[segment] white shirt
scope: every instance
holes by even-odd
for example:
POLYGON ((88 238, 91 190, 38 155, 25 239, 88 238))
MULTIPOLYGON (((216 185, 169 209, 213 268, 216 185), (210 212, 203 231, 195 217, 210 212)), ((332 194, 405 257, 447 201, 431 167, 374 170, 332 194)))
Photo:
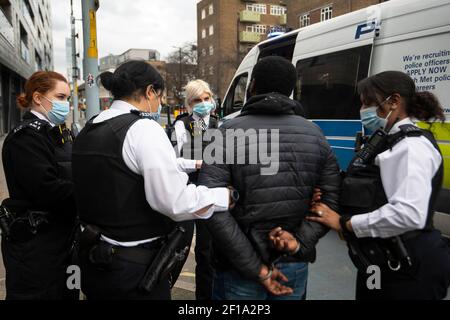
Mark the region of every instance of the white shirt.
MULTIPOLYGON (((124 142, 122 154, 125 163, 130 170, 139 175, 143 176, 146 198, 152 209, 165 215, 176 222, 198 219, 209 219, 215 211, 228 211, 229 199, 229 190, 225 188, 215 188, 209 189, 203 186, 188 185, 188 177, 186 173, 181 172, 178 168, 176 156, 172 146, 163 129, 157 122, 149 119, 142 119, 133 124, 128 131, 124 142), (200 216, 195 214, 199 210, 212 205, 205 215, 200 216)), ((135 107, 123 101, 114 101, 110 109, 102 112, 93 122, 99 123, 130 112, 135 107)), ((127 246, 133 246, 149 242, 156 239, 148 239, 136 242, 121 243, 105 237, 101 237, 106 241, 114 245, 127 246)))
MULTIPOLYGON (((432 179, 437 172, 443 160, 440 154, 427 138, 421 137, 407 137, 394 146, 392 150, 388 150, 376 157, 375 162, 380 168, 382 182, 388 201, 386 205, 370 213, 352 217, 351 222, 355 233, 358 238, 371 237, 387 238, 400 235, 406 232, 424 228, 427 220, 429 202, 432 191, 432 179)), ((414 123, 408 118, 397 123, 391 130, 390 135, 400 131, 400 126, 414 123)))
POLYGON ((51 127, 53 127, 56 125, 54 124, 50 121, 42 114, 34 110, 31 110, 30 112, 41 120, 45 121, 49 123, 51 127))
MULTIPOLYGON (((175 123, 175 134, 176 136, 178 156, 181 154, 181 151, 185 143, 189 141, 188 137, 188 133, 182 120, 175 123)), ((181 158, 178 158, 177 160, 180 170, 188 173, 197 171, 196 166, 197 160, 193 160, 181 158)), ((210 120, 210 116, 209 114, 203 118, 205 124, 209 127, 210 120)), ((196 121, 200 121, 202 118, 193 112, 193 119, 196 121)))

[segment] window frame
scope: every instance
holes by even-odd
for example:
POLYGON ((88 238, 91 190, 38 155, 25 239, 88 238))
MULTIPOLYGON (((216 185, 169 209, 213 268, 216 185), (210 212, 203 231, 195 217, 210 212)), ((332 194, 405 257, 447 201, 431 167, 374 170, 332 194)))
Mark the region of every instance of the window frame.
POLYGON ((223 107, 224 105, 224 116, 227 116, 241 110, 245 102, 247 93, 246 91, 248 86, 249 76, 249 72, 244 72, 235 77, 226 96, 224 100, 223 107), (241 81, 241 80, 245 78, 245 88, 244 97, 242 103, 243 104, 236 107, 235 99, 236 95, 236 89, 241 81))
POLYGON ((300 16, 300 28, 302 28, 310 25, 311 23, 310 17, 310 13, 305 13, 301 15, 300 16), (303 22, 307 21, 307 23, 306 24, 303 22))
MULTIPOLYGON (((357 83, 369 75, 373 45, 369 44, 339 51, 337 51, 296 61, 295 64, 297 71, 297 83, 294 92, 294 99, 302 104, 306 112, 309 119, 314 120, 360 120, 359 112, 361 107, 360 97, 357 93, 357 83), (311 84, 307 85, 303 83, 300 88, 301 78, 307 76, 307 70, 312 74, 318 75, 316 68, 320 66, 327 66, 327 62, 338 58, 346 61, 350 61, 349 56, 357 54, 358 62, 354 69, 355 75, 353 90, 354 94, 351 99, 352 106, 344 108, 337 107, 338 103, 341 105, 350 104, 350 102, 340 97, 335 100, 340 102, 333 104, 332 108, 327 108, 327 104, 321 100, 316 98, 314 94, 307 96, 301 94, 306 89, 302 86, 312 86, 311 84), (315 104, 307 104, 308 96, 310 101, 315 101, 315 104)), ((339 68, 333 69, 336 73, 328 72, 324 73, 333 80, 333 75, 338 74, 339 68)), ((319 90, 317 96, 326 97, 331 96, 328 94, 320 93, 321 88, 308 89, 311 90, 319 90)), ((327 82, 326 86, 333 86, 342 85, 342 83, 335 83, 331 82, 331 85, 327 82)), ((344 67, 347 73, 354 71, 344 67)), ((325 82, 327 78, 317 78, 325 82)), ((345 90, 339 89, 341 95, 345 90)), ((338 63, 335 65, 342 66, 342 64, 338 63)), ((337 88, 334 92, 338 92, 337 88)))
POLYGON ((271 5, 270 8, 270 14, 274 16, 279 16, 286 15, 287 13, 287 8, 283 6, 277 5, 271 5))
POLYGON ((334 6, 331 5, 321 8, 321 22, 324 21, 328 20, 333 18, 333 7, 334 6))
POLYGON ((246 10, 249 11, 258 13, 263 14, 267 14, 267 5, 265 4, 253 3, 251 4, 247 4, 246 6, 246 10))

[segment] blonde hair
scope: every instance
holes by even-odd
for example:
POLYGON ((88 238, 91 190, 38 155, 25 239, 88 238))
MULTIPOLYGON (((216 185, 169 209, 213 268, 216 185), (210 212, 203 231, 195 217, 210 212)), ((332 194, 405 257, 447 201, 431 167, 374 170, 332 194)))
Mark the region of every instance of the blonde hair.
POLYGON ((185 106, 190 113, 192 111, 192 107, 191 105, 192 101, 199 97, 203 94, 205 93, 209 94, 211 98, 213 98, 213 94, 210 88, 209 84, 202 80, 199 79, 191 81, 186 85, 185 90, 185 106))

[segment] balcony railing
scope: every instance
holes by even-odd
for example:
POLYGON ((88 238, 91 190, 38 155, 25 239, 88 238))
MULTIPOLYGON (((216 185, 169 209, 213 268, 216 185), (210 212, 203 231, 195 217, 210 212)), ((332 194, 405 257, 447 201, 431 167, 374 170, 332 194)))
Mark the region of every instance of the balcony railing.
POLYGON ((240 21, 243 22, 248 22, 257 23, 261 21, 261 17, 260 13, 255 12, 247 10, 244 10, 240 12, 240 21))
POLYGON ((259 33, 246 31, 241 31, 240 34, 240 42, 249 43, 259 43, 261 40, 261 36, 259 33))
POLYGON ((0 8, 0 35, 4 37, 11 45, 14 45, 14 29, 12 25, 4 13, 0 8))

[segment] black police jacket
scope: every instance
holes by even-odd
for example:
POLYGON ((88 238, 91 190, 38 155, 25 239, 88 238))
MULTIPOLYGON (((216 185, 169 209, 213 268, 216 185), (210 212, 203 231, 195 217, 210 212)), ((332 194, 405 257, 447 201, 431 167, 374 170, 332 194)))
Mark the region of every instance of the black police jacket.
MULTIPOLYGON (((316 256, 315 247, 317 243, 329 230, 321 224, 306 221, 314 188, 319 187, 323 192, 323 202, 337 211, 340 185, 339 167, 335 156, 319 127, 302 117, 295 115, 295 110, 301 109, 299 103, 280 94, 272 93, 251 98, 244 107, 241 116, 225 123, 221 129, 279 129, 279 171, 274 175, 261 175, 261 164, 230 165, 224 164, 204 165, 200 173, 199 184, 211 187, 225 187, 231 185, 239 191, 240 198, 236 206, 231 212, 215 213, 212 218, 204 222, 212 235, 214 243, 214 257, 218 268, 227 268, 232 267, 248 278, 257 278, 261 263, 274 258, 275 253, 271 251, 268 236, 270 230, 280 226, 294 234, 301 243, 301 249, 295 257, 282 258, 291 261, 314 262, 316 256)), ((245 139, 245 147, 247 153, 250 139, 245 139)))
POLYGON ((31 204, 33 210, 49 211, 56 219, 60 218, 72 224, 76 216, 74 193, 74 187, 71 177, 71 157, 72 145, 71 136, 62 131, 58 126, 53 128, 45 121, 41 120, 28 111, 23 117, 23 121, 14 129, 9 134, 5 140, 2 152, 3 165, 10 198, 14 200, 22 200, 31 204))

